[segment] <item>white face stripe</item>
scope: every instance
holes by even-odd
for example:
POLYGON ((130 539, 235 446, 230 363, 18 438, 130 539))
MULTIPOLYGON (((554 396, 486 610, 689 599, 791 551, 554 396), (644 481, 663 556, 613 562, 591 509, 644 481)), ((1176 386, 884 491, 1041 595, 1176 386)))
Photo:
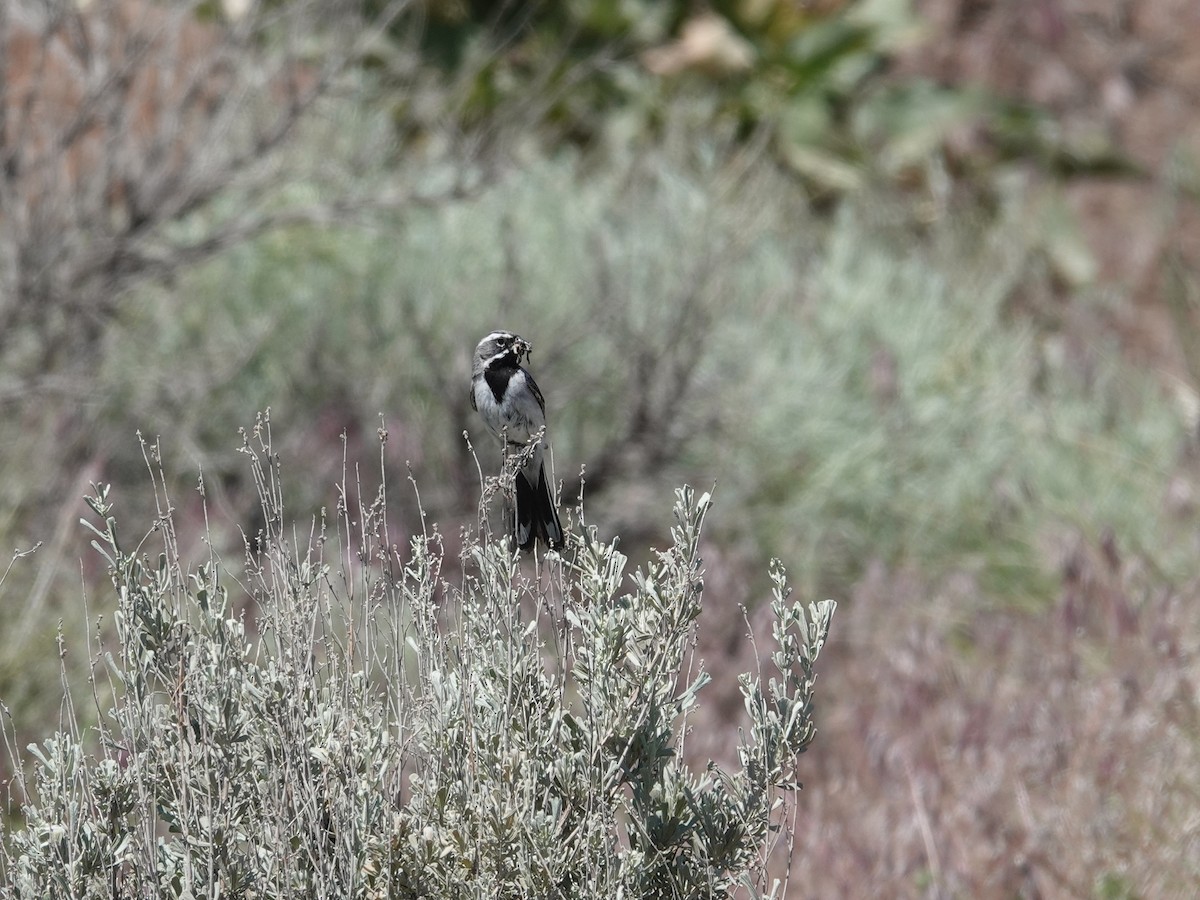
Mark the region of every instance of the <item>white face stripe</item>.
POLYGON ((498 340, 506 338, 511 339, 517 337, 512 332, 502 331, 494 331, 487 335, 480 341, 480 345, 493 340, 498 340))
POLYGON ((484 368, 486 369, 490 367, 492 363, 512 354, 510 350, 506 350, 489 357, 484 363, 484 368))

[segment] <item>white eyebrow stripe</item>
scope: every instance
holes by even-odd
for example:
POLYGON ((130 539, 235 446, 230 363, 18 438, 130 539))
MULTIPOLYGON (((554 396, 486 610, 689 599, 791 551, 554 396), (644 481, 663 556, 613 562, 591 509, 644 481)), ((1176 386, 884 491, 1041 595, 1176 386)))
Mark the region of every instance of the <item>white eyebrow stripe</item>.
POLYGON ((480 343, 483 343, 492 340, 498 340, 504 338, 515 338, 515 335, 510 332, 504 331, 494 331, 486 336, 480 343))

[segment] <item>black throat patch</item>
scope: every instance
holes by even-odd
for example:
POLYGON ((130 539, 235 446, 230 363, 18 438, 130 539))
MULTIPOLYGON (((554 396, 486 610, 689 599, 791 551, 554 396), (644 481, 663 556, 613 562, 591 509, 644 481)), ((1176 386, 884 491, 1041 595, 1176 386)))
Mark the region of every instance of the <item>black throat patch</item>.
POLYGON ((491 363, 485 370, 484 377, 497 403, 502 403, 510 380, 515 375, 519 368, 514 357, 507 353, 504 357, 491 363))

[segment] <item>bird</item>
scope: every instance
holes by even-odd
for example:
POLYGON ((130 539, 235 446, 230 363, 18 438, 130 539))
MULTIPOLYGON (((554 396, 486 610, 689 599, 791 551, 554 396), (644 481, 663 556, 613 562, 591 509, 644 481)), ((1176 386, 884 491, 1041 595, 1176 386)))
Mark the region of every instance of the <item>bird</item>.
POLYGON ((520 549, 532 549, 539 538, 549 549, 560 550, 564 544, 564 535, 557 510, 552 483, 547 476, 545 462, 545 401, 533 377, 521 364, 533 349, 530 343, 513 332, 498 330, 487 334, 476 346, 472 365, 471 406, 479 413, 490 432, 505 444, 505 451, 520 455, 521 464, 514 477, 516 501, 515 540, 520 549))

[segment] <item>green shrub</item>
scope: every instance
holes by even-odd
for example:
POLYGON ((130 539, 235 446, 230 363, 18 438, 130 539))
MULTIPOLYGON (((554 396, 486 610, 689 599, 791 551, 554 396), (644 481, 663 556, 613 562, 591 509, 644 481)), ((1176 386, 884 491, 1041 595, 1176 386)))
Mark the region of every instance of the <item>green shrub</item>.
POLYGON ((1087 347, 1084 356, 1068 356, 1060 337, 1006 311, 1038 262, 1015 228, 1000 222, 979 233, 947 237, 966 223, 948 221, 933 241, 918 241, 901 229, 875 224, 862 212, 847 211, 833 227, 805 278, 801 301, 776 313, 769 327, 750 319, 722 342, 743 357, 746 376, 727 394, 728 428, 741 437, 723 456, 724 487, 743 497, 758 540, 775 554, 804 561, 803 568, 823 588, 851 583, 870 559, 914 567, 934 577, 952 570, 976 575, 985 596, 1006 602, 1049 599, 1056 577, 1047 560, 1064 535, 1081 532, 1097 539, 1106 532, 1179 576, 1186 572, 1190 553, 1183 530, 1173 534, 1163 507, 1169 477, 1187 440, 1186 423, 1155 378, 1126 364, 1114 342, 1087 347))
POLYGON ((415 537, 405 551, 390 541, 386 489, 358 503, 349 500, 362 485, 342 483, 337 514, 304 530, 286 521, 279 463, 265 417, 243 445, 263 506, 261 531, 247 535, 245 565, 238 570, 215 555, 191 568, 181 558, 170 499, 155 480, 161 515, 135 548, 118 539, 108 488, 87 499, 98 520, 88 523, 109 566, 117 601, 115 644, 97 654, 95 703, 112 692, 94 733, 80 733, 68 702, 60 731, 31 746, 32 776, 19 778, 11 796, 21 815, 4 834, 0 862, 8 896, 475 897, 703 897, 766 889, 765 850, 776 838, 784 796, 797 787, 795 759, 812 741, 813 664, 825 640, 835 604, 791 605, 782 566, 774 564, 773 677, 741 676, 749 726, 739 742, 739 769, 692 771, 685 758, 686 722, 708 677, 692 648, 704 588, 699 536, 711 500, 684 487, 677 495, 672 546, 629 576, 622 555, 582 525, 564 558, 514 557, 507 538, 466 534, 457 565, 445 558, 437 528, 415 537))
MULTIPOLYGON (((1042 220, 1029 221, 1019 197, 994 222, 948 217, 917 235, 903 205, 882 198, 823 223, 811 216, 780 169, 712 166, 675 147, 637 158, 590 166, 574 158, 544 159, 463 200, 407 212, 381 229, 292 230, 263 238, 185 276, 175 291, 185 315, 149 294, 111 346, 112 416, 127 415, 126 428, 180 429, 179 469, 197 457, 212 478, 237 478, 236 458, 223 452, 219 425, 270 404, 292 419, 306 410, 332 410, 337 426, 363 431, 382 409, 394 425, 393 462, 411 461, 435 517, 446 523, 475 504, 461 432, 475 426, 464 392, 468 351, 481 334, 501 325, 518 330, 536 345, 533 367, 549 403, 557 475, 573 490, 585 465, 590 508, 605 537, 658 535, 665 517, 646 500, 668 483, 718 484, 743 514, 721 522, 722 538, 754 557, 798 558, 813 594, 842 593, 869 560, 977 574, 987 595, 1002 601, 1048 596, 1047 549, 1071 529, 1113 534, 1174 570, 1188 551, 1167 529, 1161 506, 1187 427, 1154 378, 1124 363, 1115 345, 1096 344, 1084 359, 1064 355, 1061 336, 1007 310, 1035 276, 1042 257, 1042 220)), ((329 474, 292 489, 296 508, 316 509, 329 474)), ((312 445, 298 428, 283 451, 292 457, 312 445)), ((417 517, 401 513, 405 528, 419 528, 417 517)))

